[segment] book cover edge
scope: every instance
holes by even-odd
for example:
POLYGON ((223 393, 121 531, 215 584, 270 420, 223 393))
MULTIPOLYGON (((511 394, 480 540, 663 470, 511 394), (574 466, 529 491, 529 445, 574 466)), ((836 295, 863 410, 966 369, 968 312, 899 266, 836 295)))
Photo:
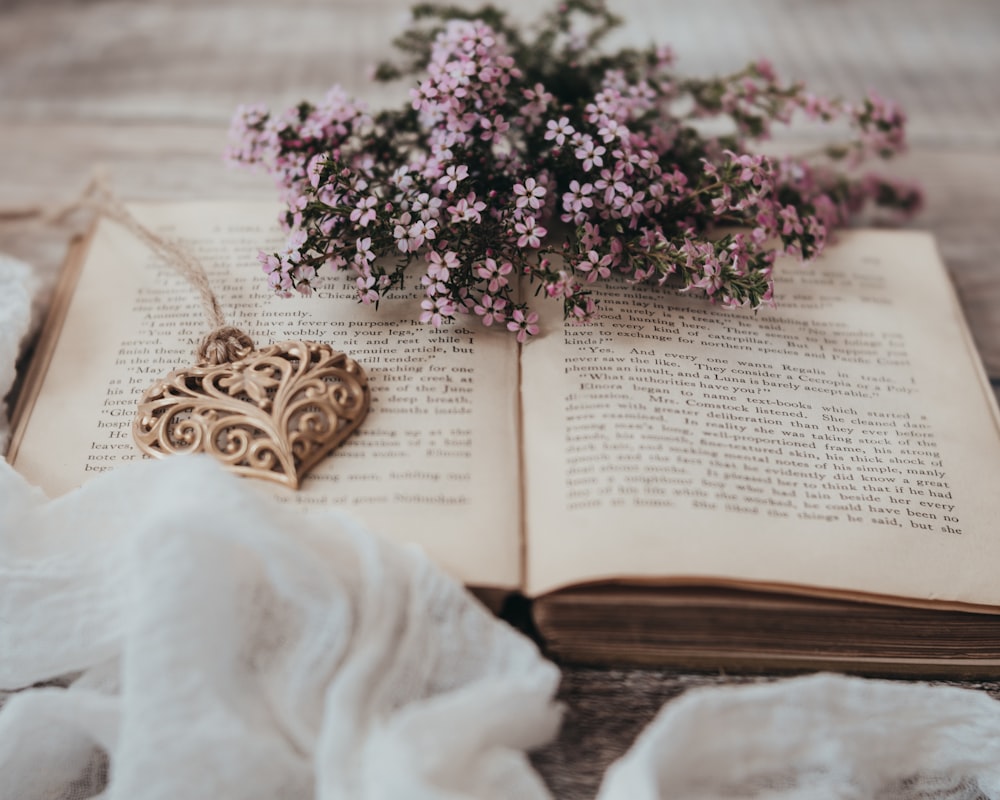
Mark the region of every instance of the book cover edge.
POLYGON ((96 217, 85 233, 74 235, 68 244, 67 253, 54 288, 52 299, 40 329, 34 352, 29 361, 23 384, 11 414, 11 435, 5 455, 7 463, 14 464, 35 404, 38 398, 63 328, 69 307, 100 220, 96 217))

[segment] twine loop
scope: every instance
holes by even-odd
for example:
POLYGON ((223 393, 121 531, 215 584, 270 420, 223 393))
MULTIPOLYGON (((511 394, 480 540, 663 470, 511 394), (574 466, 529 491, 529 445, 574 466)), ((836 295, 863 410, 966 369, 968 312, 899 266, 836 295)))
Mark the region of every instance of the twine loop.
POLYGON ((211 366, 238 361, 254 350, 254 343, 247 334, 232 325, 224 325, 213 330, 202 339, 196 351, 200 363, 211 366))
POLYGON ((138 221, 112 192, 106 174, 98 169, 78 199, 53 209, 29 208, 0 211, 0 219, 23 219, 38 218, 49 224, 57 223, 81 208, 89 208, 115 221, 127 229, 190 283, 197 292, 206 317, 212 329, 201 341, 196 350, 196 355, 203 364, 216 365, 241 359, 255 348, 248 335, 227 323, 203 266, 191 252, 180 243, 162 238, 138 221))

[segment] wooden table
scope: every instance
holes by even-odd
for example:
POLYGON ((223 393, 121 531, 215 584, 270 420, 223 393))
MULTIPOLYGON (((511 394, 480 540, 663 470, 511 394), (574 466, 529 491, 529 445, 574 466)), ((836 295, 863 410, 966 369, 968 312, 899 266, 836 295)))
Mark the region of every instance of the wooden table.
MULTIPOLYGON (((127 199, 274 198, 268 179, 226 169, 221 160, 229 117, 239 103, 260 101, 281 109, 305 97, 317 98, 335 82, 379 105, 399 99, 403 90, 370 86, 365 78, 368 68, 387 53, 386 41, 403 24, 407 3, 402 0, 335 1, 185 0, 132 3, 122 0, 0 0, 0 217, 0 250, 29 260, 50 283, 62 260, 70 228, 44 229, 17 214, 33 206, 52 207, 73 198, 98 162, 110 167, 118 192, 127 199)), ((616 35, 618 41, 671 43, 683 72, 718 73, 764 55, 771 59, 781 75, 806 81, 815 91, 859 98, 870 86, 899 101, 910 114, 911 155, 891 168, 896 174, 924 181, 928 206, 914 225, 933 231, 951 271, 989 375, 1000 384, 1000 75, 1000 3, 908 0, 797 3, 792 0, 719 0, 701 5, 678 0, 616 0, 611 6, 631 21, 616 35)), ((663 702, 692 686, 749 679, 651 670, 604 671, 569 668, 561 692, 569 713, 559 740, 534 756, 557 798, 591 797, 608 762, 622 753, 663 702)), ((536 11, 535 3, 519 0, 504 5, 528 20, 536 11)), ((984 686, 998 694, 999 683, 984 686)))

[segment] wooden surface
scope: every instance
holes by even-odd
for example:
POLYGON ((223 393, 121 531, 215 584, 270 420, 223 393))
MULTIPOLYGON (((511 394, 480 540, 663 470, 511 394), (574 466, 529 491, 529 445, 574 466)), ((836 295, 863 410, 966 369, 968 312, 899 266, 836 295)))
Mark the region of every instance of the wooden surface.
MULTIPOLYGON (((50 283, 61 261, 73 225, 49 228, 13 216, 33 206, 53 207, 74 198, 97 163, 109 167, 119 194, 128 199, 274 198, 268 179, 226 169, 221 160, 229 117, 238 103, 259 101, 282 109, 304 97, 316 98, 335 82, 379 105, 400 97, 400 89, 371 88, 365 78, 368 68, 387 52, 385 43, 404 21, 407 3, 396 0, 255 2, 248 0, 22 2, 0 1, 0 218, 0 250, 30 261, 50 283)), ((1000 380, 1000 80, 1000 4, 975 1, 940 3, 935 0, 782 2, 613 0, 611 6, 632 21, 618 35, 619 41, 671 43, 682 70, 694 73, 720 72, 766 55, 784 76, 804 80, 817 91, 857 98, 871 86, 902 103, 910 115, 911 156, 891 166, 894 173, 923 180, 928 194, 927 208, 913 225, 934 231, 957 287, 990 377, 1000 380)), ((608 671, 567 669, 561 694, 569 709, 560 739, 534 757, 558 798, 591 797, 608 762, 622 753, 663 702, 692 686, 737 681, 731 676, 697 676, 650 670, 608 671)), ((529 19, 537 4, 519 0, 502 4, 529 19)))

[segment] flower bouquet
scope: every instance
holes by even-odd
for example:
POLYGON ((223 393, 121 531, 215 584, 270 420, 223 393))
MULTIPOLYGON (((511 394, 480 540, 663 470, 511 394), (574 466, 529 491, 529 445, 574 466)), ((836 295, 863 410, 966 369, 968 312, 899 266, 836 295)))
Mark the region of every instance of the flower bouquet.
POLYGON ((833 231, 870 203, 905 215, 920 206, 918 190, 860 169, 870 158, 888 158, 905 149, 904 114, 872 92, 858 104, 816 96, 797 83, 783 83, 764 59, 730 75, 698 79, 677 74, 669 48, 605 52, 601 44, 618 21, 601 0, 566 0, 525 32, 491 5, 474 12, 428 4, 414 7, 411 25, 396 41, 405 60, 378 66, 376 80, 416 79, 405 107, 374 112, 336 86, 318 103, 304 102, 278 115, 260 106, 241 106, 233 122, 229 160, 266 169, 276 180, 287 208, 281 217, 289 236, 284 251, 259 255, 268 282, 279 294, 311 293, 321 271, 350 271, 361 302, 375 305, 415 272, 423 291, 420 320, 438 327, 460 315, 475 315, 485 326, 504 326, 523 341, 538 330, 536 315, 515 289, 522 275, 543 295, 561 301, 567 319, 583 323, 597 312, 592 285, 620 272, 633 282, 673 283, 724 305, 754 307, 773 302, 772 266, 778 253, 815 258, 833 231), (789 124, 796 116, 823 123, 846 119, 850 136, 808 155, 772 157, 757 150, 776 124, 789 124))

